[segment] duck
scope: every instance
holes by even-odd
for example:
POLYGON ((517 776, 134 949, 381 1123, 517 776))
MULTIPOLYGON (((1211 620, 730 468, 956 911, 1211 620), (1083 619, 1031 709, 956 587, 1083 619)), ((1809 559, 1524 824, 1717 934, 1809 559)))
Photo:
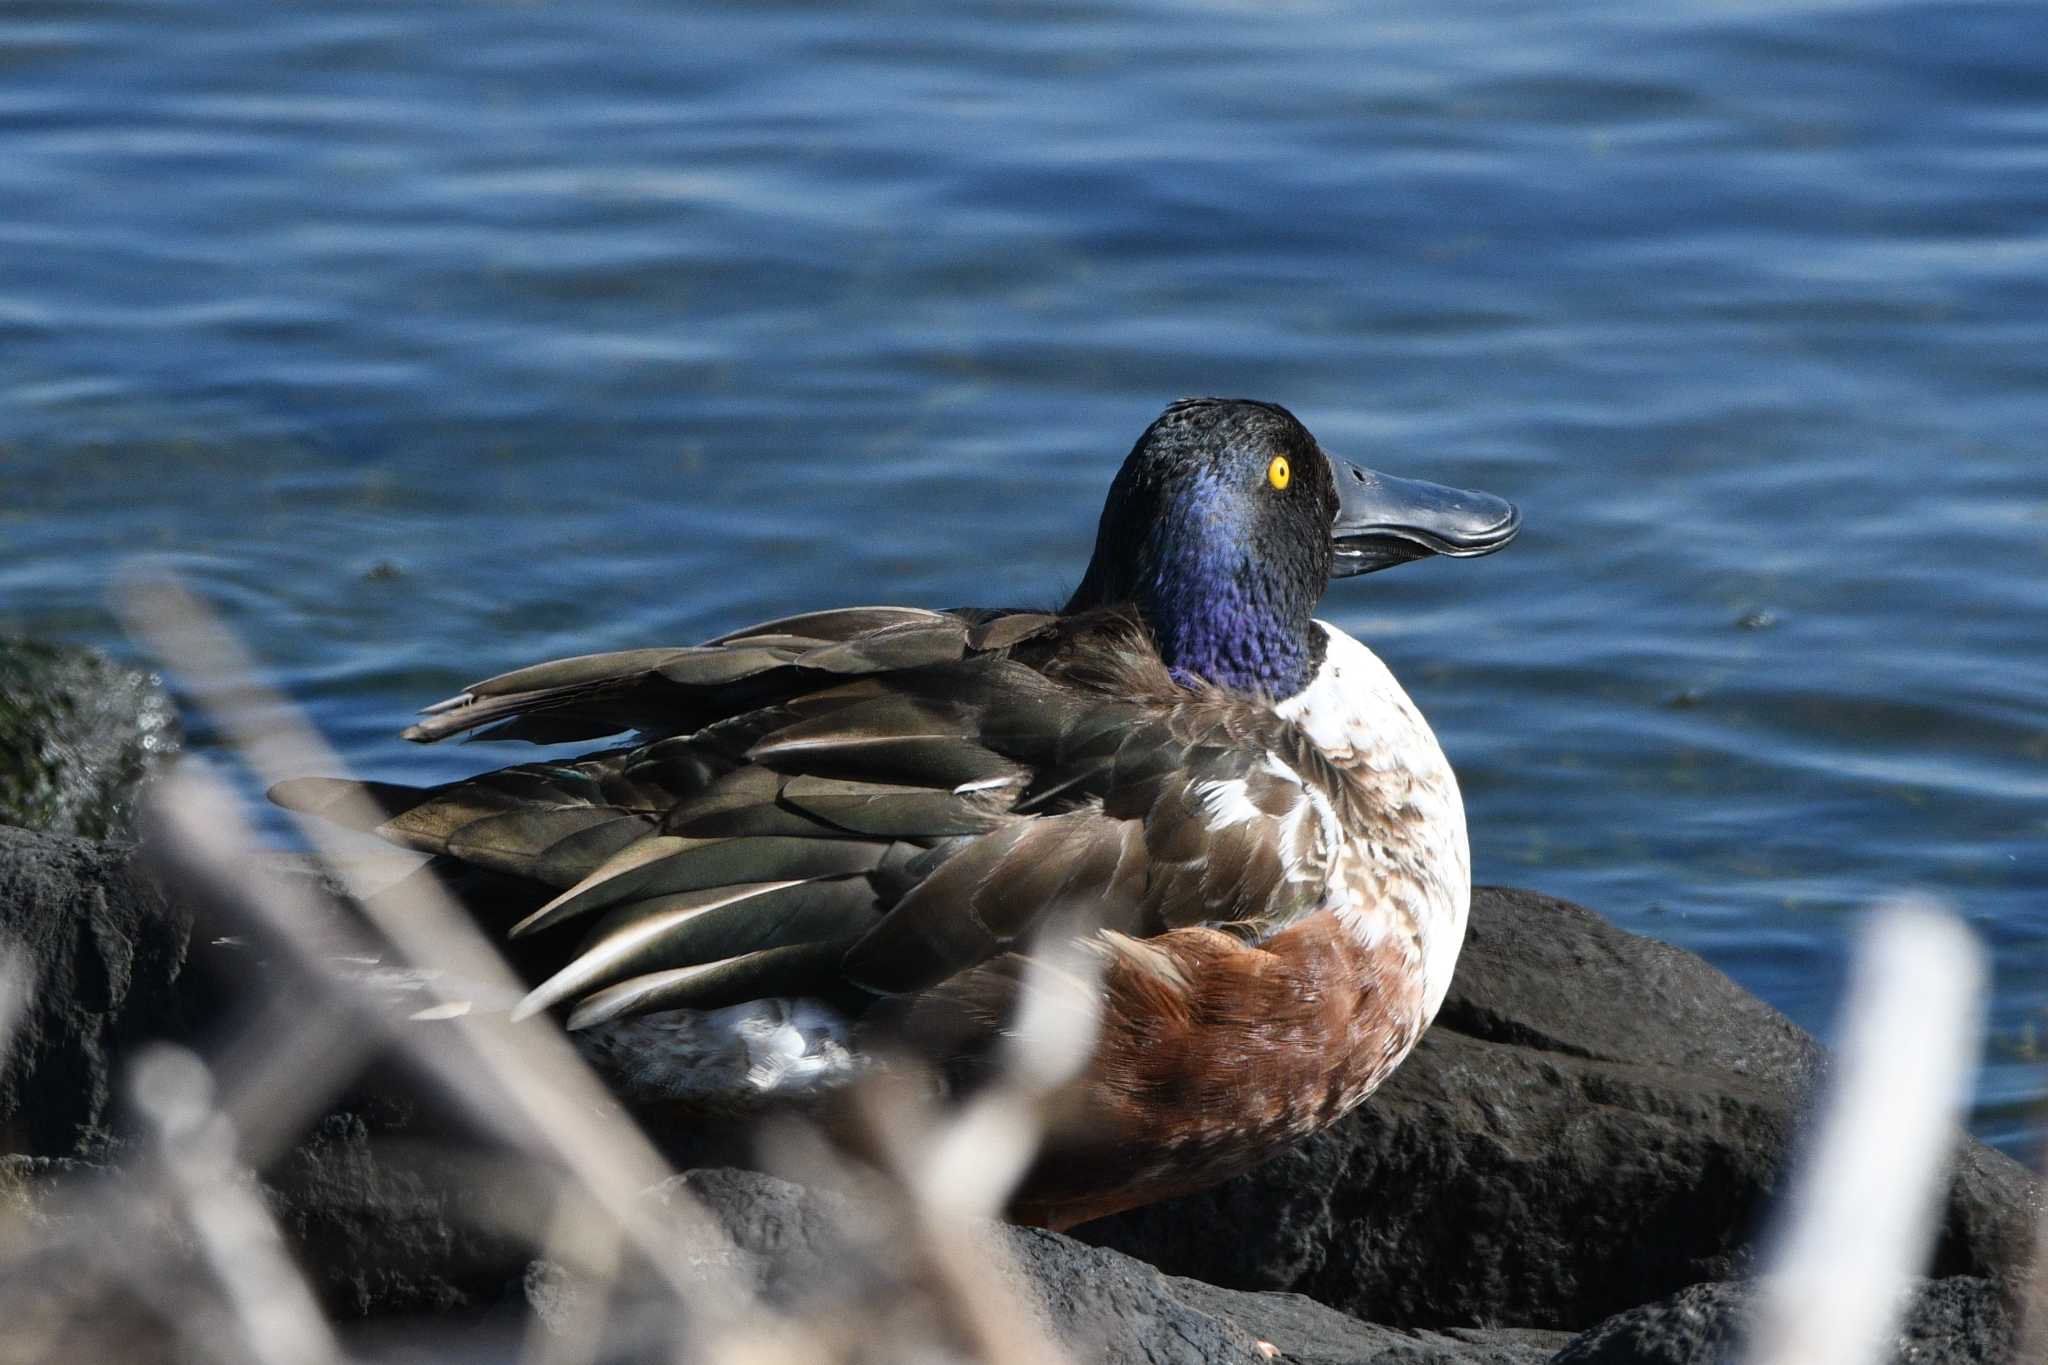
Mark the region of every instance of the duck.
POLYGON ((1375 472, 1328 453, 1291 412, 1269 401, 1196 397, 1171 404, 1141 434, 1112 481, 1083 578, 1059 610, 854 605, 782 617, 695 644, 592 654, 519 668, 424 708, 404 738, 611 744, 428 787, 309 776, 272 789, 280 805, 337 819, 368 804, 382 839, 432 856, 426 871, 485 885, 533 987, 514 1013, 560 1018, 619 1093, 641 1107, 679 1110, 831 1088, 909 1046, 950 1094, 984 1084, 1017 1013, 1028 966, 1057 945, 1087 960, 1099 1027, 1086 1062, 1008 1210, 1013 1220, 1057 1229, 1222 1182, 1360 1105, 1406 1057, 1446 999, 1472 897, 1467 827, 1457 780, 1431 728, 1386 665, 1364 644, 1314 613, 1329 583, 1422 559, 1488 556, 1516 537, 1521 514, 1501 497, 1375 472))

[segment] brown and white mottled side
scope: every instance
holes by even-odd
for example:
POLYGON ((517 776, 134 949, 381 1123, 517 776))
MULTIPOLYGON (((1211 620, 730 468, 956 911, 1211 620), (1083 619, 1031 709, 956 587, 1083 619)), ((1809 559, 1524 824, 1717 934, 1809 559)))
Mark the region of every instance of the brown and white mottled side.
MULTIPOLYGON (((690 732, 562 763, 526 764, 435 789, 370 788, 389 838, 558 892, 513 932, 589 916, 597 922, 520 1011, 579 1000, 570 1020, 587 1055, 633 1100, 682 1110, 808 1097, 860 1073, 873 1047, 921 1052, 959 1094, 985 1080, 1014 1021, 1023 957, 1085 922, 1103 963, 1104 1026, 1096 1055, 1018 1211, 1060 1225, 1220 1180, 1353 1107, 1401 1060, 1442 1001, 1464 930, 1470 867, 1456 783, 1429 728, 1381 663, 1327 624, 1320 668, 1307 688, 1277 704, 1175 680, 1140 625, 1124 614, 979 619, 893 610, 828 621, 853 639, 763 646, 757 636, 694 649, 559 662, 472 689, 495 703, 461 723, 536 725, 551 739, 664 715, 716 716, 690 732)), ((337 784, 312 779, 280 792, 291 805, 324 811, 337 784)))
POLYGON ((1344 774, 1365 833, 1347 843, 1347 856, 1334 876, 1332 894, 1363 941, 1388 926, 1411 936, 1425 981, 1424 1020, 1433 1020, 1446 995, 1465 934, 1471 897, 1471 867, 1466 820, 1456 777, 1432 730, 1385 664, 1364 645, 1330 623, 1318 621, 1328 640, 1326 659, 1311 687, 1275 707, 1279 714, 1301 726, 1322 753, 1344 774))
POLYGON ((1061 1228, 1219 1182, 1334 1121, 1366 1098, 1408 1054, 1443 1002, 1464 934, 1470 899, 1470 859, 1463 809, 1454 775, 1436 739, 1409 697, 1370 650, 1337 628, 1320 622, 1329 639, 1326 660, 1313 685, 1275 709, 1306 732, 1341 779, 1334 791, 1279 764, 1310 797, 1303 809, 1323 824, 1329 847, 1323 908, 1255 945, 1215 928, 1187 928, 1142 941, 1107 934, 1097 940, 1105 960, 1103 1041, 1075 1109, 1050 1144, 1012 1213, 1025 1220, 1061 1228))
POLYGON ((1073 1109, 1062 1117, 1010 1214, 1021 1221, 1061 1228, 1221 1182, 1334 1121, 1369 1095, 1406 1056, 1424 1027, 1422 982, 1400 940, 1390 936, 1369 947, 1357 942, 1335 911, 1323 911, 1254 946, 1211 928, 1180 930, 1149 940, 1110 942, 1102 1042, 1073 1109))

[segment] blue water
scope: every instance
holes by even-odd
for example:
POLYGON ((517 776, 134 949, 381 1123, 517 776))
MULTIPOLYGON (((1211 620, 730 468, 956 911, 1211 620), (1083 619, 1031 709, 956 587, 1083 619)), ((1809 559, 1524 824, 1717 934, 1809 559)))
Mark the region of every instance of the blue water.
POLYGON ((1628 927, 1694 948, 1805 1025, 1825 1032, 1859 910, 1902 887, 1950 897, 1993 951, 1997 988, 1975 1129, 2022 1157, 2042 1137, 2048 949, 2048 13, 2036 4, 1373 5, 895 7, 857 19, 837 6, 470 3, 8 3, 0 17, 0 626, 122 649, 109 584, 134 554, 173 564, 221 607, 361 771, 405 779, 487 767, 490 750, 415 750, 392 737, 413 707, 482 674, 554 655, 693 638, 826 603, 1056 602, 1080 573, 1109 475, 1166 400, 1211 391, 1284 401, 1333 449, 1372 466, 1499 491, 1523 504, 1526 534, 1499 559, 1413 566, 1333 590, 1326 612, 1388 657, 1443 735, 1468 792, 1479 875, 1582 899, 1628 927))

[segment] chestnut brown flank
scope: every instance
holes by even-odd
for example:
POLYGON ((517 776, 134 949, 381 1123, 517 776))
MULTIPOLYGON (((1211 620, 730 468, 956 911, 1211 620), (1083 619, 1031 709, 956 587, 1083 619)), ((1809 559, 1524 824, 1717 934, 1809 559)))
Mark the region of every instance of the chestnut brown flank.
POLYGON ((1010 1210, 1019 1221, 1060 1228, 1212 1185, 1272 1155, 1284 1144, 1318 1130, 1354 1107, 1387 1076, 1412 1047, 1424 1025, 1414 942, 1390 933, 1370 948, 1360 946, 1328 911, 1316 913, 1258 945, 1210 927, 1182 929, 1139 942, 1112 937, 1102 988, 1105 1007, 1097 1055, 1010 1210))

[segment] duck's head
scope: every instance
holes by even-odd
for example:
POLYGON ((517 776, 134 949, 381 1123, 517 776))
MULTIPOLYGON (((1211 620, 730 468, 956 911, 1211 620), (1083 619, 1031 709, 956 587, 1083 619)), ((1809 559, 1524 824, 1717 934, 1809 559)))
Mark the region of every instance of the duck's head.
POLYGON ((1067 610, 1134 603, 1176 676, 1280 700, 1307 687, 1321 661, 1324 639, 1311 618, 1328 582, 1433 555, 1471 558, 1503 548, 1520 527, 1516 507, 1495 496, 1383 475, 1330 456, 1291 412, 1268 402, 1203 398, 1174 403, 1143 433, 1111 486, 1088 571, 1067 610))

